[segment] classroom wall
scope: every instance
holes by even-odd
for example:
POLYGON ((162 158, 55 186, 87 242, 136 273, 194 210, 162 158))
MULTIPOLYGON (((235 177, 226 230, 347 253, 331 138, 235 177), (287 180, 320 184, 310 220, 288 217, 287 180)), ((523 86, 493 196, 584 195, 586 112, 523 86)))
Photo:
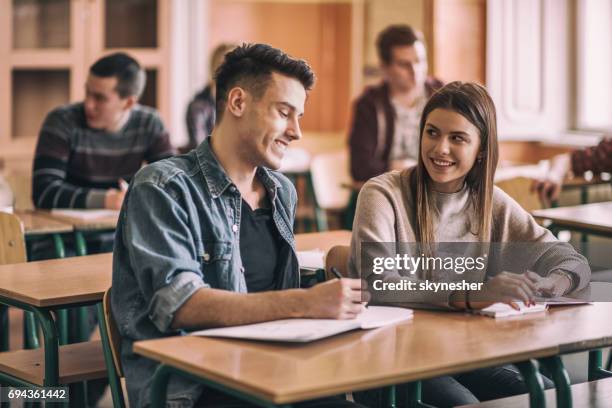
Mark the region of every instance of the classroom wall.
POLYGON ((407 24, 418 30, 423 31, 424 24, 425 0, 367 0, 365 6, 366 6, 364 26, 365 27, 364 44, 364 63, 373 66, 378 66, 378 59, 375 44, 378 33, 391 24, 407 24))
POLYGON ((428 52, 429 73, 445 82, 456 80, 475 81, 484 84, 486 80, 486 0, 367 0, 364 21, 364 83, 368 84, 380 81, 379 63, 375 44, 378 33, 391 24, 407 24, 423 33, 428 52))
POLYGON ((427 3, 426 12, 427 28, 426 33, 429 51, 430 72, 445 82, 456 80, 467 81, 474 81, 482 84, 486 84, 486 0, 432 0, 427 3))
POLYGON ((348 119, 350 100, 351 66, 352 4, 346 1, 317 3, 307 2, 300 3, 292 2, 233 0, 212 0, 209 11, 210 33, 207 55, 221 42, 263 42, 282 49, 290 54, 307 60, 317 75, 315 87, 309 96, 305 115, 302 121, 302 129, 308 131, 340 131, 345 128, 348 119))

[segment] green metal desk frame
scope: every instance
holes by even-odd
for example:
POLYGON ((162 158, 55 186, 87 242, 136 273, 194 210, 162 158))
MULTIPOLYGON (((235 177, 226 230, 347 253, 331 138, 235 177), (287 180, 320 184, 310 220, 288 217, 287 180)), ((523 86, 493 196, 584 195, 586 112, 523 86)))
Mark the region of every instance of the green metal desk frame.
MULTIPOLYGON (((79 329, 76 335, 76 338, 72 341, 78 342, 87 341, 90 334, 87 329, 88 325, 88 313, 86 307, 80 307, 77 311, 77 324, 79 329)), ((87 255, 87 243, 85 237, 85 233, 86 231, 75 228, 74 233, 76 256, 83 256, 87 255)), ((109 229, 104 229, 96 230, 96 232, 101 232, 114 230, 114 228, 109 229)))
MULTIPOLYGON (((60 341, 57 327, 52 315, 51 311, 59 309, 52 307, 38 307, 30 305, 8 297, 0 296, 0 303, 8 306, 12 306, 32 313, 41 328, 43 336, 44 352, 44 359, 45 363, 44 372, 43 386, 59 386, 59 350, 60 341)), ((39 386, 28 382, 22 379, 6 373, 0 372, 0 384, 31 388, 39 388, 39 386)), ((84 403, 85 393, 85 388, 81 386, 75 388, 76 395, 72 395, 72 400, 78 400, 84 403)), ((87 302, 74 305, 79 306, 93 305, 100 302, 87 302)), ((61 406, 65 406, 65 403, 57 403, 61 406)))
MULTIPOLYGON (((24 348, 27 349, 32 349, 40 347, 40 345, 37 334, 37 327, 34 316, 31 312, 25 311, 24 316, 23 334, 24 348)), ((57 323, 59 334, 59 342, 63 345, 69 343, 68 332, 68 311, 65 309, 56 310, 57 316, 57 323)), ((56 259, 65 258, 65 247, 61 233, 54 233, 50 235, 54 243, 56 259)), ((29 242, 39 236, 34 236, 32 237, 25 237, 29 242)))
MULTIPOLYGON (((610 354, 603 374, 597 371, 602 370, 602 350, 596 350, 589 353, 589 381, 608 377, 608 373, 612 368, 612 351, 610 354), (599 361, 599 364, 595 363, 591 364, 591 361, 599 361), (604 377, 599 376, 600 374, 604 377)), ((578 232, 582 234, 581 238, 581 242, 584 246, 588 241, 588 235, 595 235, 607 238, 612 238, 612 233, 608 233, 603 231, 594 231, 589 229, 571 226, 555 224, 554 222, 547 227, 556 237, 561 230, 568 230, 578 232)), ((586 248, 583 247, 582 251, 584 254, 586 248)))
MULTIPOLYGON (((177 375, 197 382, 253 404, 266 408, 276 407, 281 408, 290 408, 292 404, 283 404, 277 405, 226 386, 190 373, 170 365, 160 364, 155 372, 151 388, 151 408, 164 408, 166 403, 167 386, 171 375, 177 375)), ((527 384, 530 396, 530 407, 535 408, 545 407, 545 400, 543 382, 535 361, 528 360, 516 364, 527 384)), ((555 356, 544 360, 546 364, 553 374, 553 378, 558 389, 557 396, 563 397, 563 403, 558 407, 571 408, 571 391, 568 378, 560 358, 555 356)), ((419 380, 408 384, 408 399, 410 408, 432 408, 432 406, 421 402, 421 384, 419 380)), ((387 403, 389 408, 396 408, 396 386, 386 387, 388 394, 387 403)))
MULTIPOLYGON (((31 312, 25 310, 24 314, 23 337, 24 344, 23 345, 25 349, 34 349, 40 346, 37 334, 37 328, 34 316, 31 312)), ((0 305, 0 328, 2 328, 0 335, 0 352, 9 350, 9 325, 8 308, 4 305, 0 305)), ((60 344, 68 344, 68 317, 66 309, 56 310, 58 320, 59 338, 60 344)), ((62 234, 57 233, 50 234, 53 240, 56 254, 56 258, 65 258, 65 246, 62 238, 62 234)), ((47 234, 26 236, 26 241, 31 241, 43 236, 47 236, 47 234)))

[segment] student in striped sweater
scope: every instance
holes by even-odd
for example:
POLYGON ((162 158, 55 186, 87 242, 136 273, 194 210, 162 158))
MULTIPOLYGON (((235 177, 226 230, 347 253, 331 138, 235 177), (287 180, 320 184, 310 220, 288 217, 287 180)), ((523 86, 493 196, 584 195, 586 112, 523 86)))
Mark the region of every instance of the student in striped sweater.
MULTIPOLYGON (((145 86, 145 73, 136 60, 124 53, 116 53, 101 58, 92 65, 85 85, 86 96, 84 101, 56 108, 47 115, 40 132, 33 165, 32 199, 36 208, 48 209, 57 208, 95 208, 120 209, 125 193, 122 180, 129 181, 145 162, 149 163, 172 156, 174 152, 167 133, 156 109, 139 105, 138 100, 145 86)), ((112 251, 112 234, 106 233, 88 237, 88 247, 89 253, 112 251)))

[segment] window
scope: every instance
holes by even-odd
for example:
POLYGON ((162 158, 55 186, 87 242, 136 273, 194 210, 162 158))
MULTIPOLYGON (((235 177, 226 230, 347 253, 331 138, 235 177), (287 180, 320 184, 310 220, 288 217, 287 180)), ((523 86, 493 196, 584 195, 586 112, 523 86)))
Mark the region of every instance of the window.
POLYGON ((576 125, 577 129, 612 131, 612 0, 577 0, 576 7, 576 125))

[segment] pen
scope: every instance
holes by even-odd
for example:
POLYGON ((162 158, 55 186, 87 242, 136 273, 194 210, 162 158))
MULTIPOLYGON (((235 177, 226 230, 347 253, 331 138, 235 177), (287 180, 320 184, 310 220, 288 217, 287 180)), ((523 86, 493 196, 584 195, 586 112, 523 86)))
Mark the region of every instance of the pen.
MULTIPOLYGON (((342 275, 341 274, 336 267, 331 267, 330 269, 331 271, 337 279, 342 279, 342 275)), ((367 302, 361 302, 364 307, 367 308, 367 302)))

